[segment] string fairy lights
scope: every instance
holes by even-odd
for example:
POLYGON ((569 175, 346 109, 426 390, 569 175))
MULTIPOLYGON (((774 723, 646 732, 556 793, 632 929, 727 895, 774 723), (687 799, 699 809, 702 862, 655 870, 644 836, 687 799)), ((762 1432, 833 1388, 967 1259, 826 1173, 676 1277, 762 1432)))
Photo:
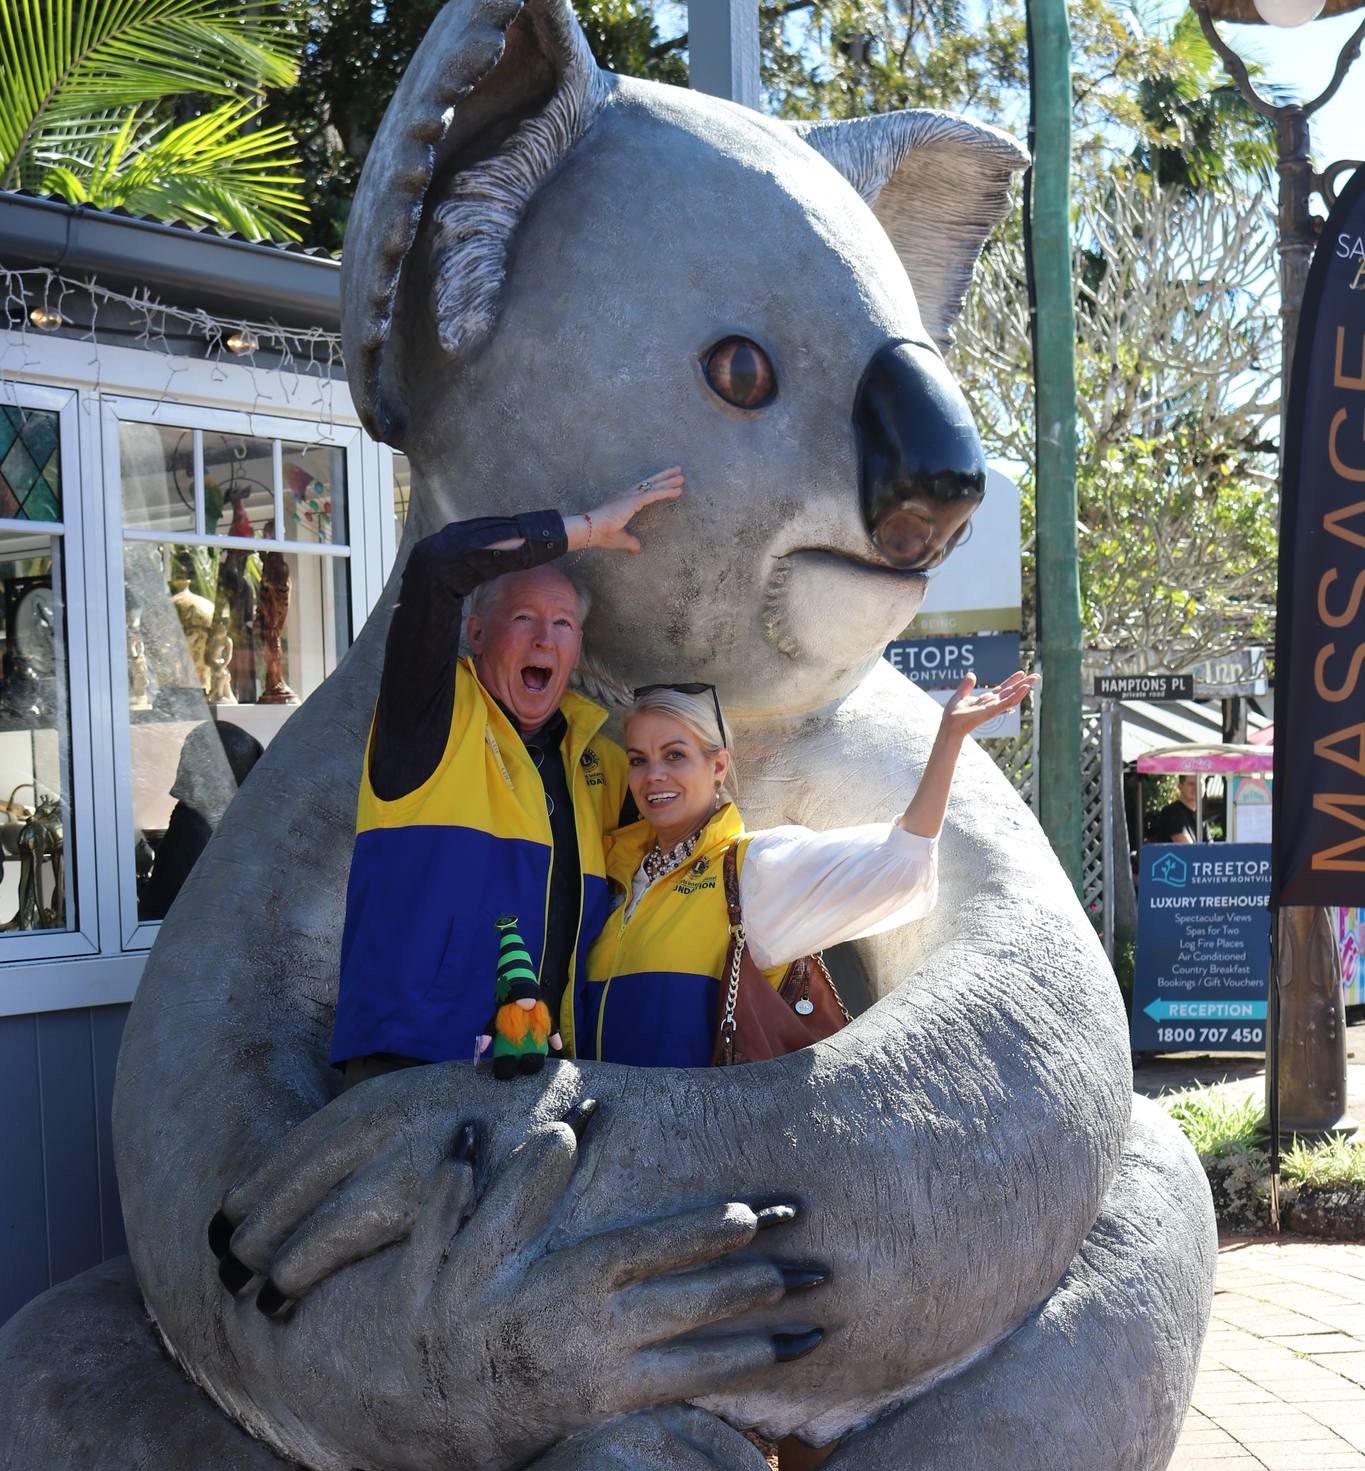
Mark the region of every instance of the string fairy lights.
MULTIPOLYGON (((216 315, 203 308, 188 308, 161 301, 144 288, 124 294, 92 278, 74 279, 49 268, 14 269, 0 264, 0 378, 20 375, 34 364, 28 342, 31 335, 50 338, 63 328, 70 339, 90 343, 93 350, 113 340, 161 356, 168 374, 161 398, 175 398, 175 378, 191 360, 229 361, 251 373, 261 398, 259 374, 270 374, 276 394, 291 402, 311 388, 316 396, 310 406, 324 422, 334 417, 333 384, 345 383, 340 334, 317 327, 293 327, 216 315)), ((91 368, 97 387, 100 376, 98 350, 92 352, 91 368)))

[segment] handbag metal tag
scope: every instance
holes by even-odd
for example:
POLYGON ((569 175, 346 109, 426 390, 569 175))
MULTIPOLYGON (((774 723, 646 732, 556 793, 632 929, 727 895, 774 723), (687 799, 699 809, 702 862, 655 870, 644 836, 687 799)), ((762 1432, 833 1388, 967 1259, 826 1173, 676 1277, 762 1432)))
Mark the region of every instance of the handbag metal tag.
POLYGON ((797 1014, 804 1016, 810 1015, 814 1010, 814 1005, 808 996, 803 995, 795 1004, 794 1009, 797 1014))

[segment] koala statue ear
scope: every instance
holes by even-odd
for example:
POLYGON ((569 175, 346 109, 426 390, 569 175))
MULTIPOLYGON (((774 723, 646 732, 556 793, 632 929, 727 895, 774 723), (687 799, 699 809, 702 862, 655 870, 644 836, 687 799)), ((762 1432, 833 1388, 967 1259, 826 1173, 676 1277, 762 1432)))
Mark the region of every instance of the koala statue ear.
POLYGON ((398 446, 403 440, 401 369, 390 337, 401 292, 428 291, 441 347, 451 357, 471 350, 489 334, 496 320, 511 237, 529 200, 586 131, 606 99, 607 85, 567 0, 450 0, 433 21, 389 104, 365 162, 347 227, 341 277, 343 345, 352 395, 362 421, 373 436, 398 446), (420 229, 429 240, 430 278, 410 281, 409 260, 420 229))
POLYGON ((945 352, 980 252, 991 229, 1010 212, 1012 176, 1027 167, 1030 157, 1018 141, 1000 130, 951 114, 928 110, 912 110, 842 121, 794 123, 799 135, 847 178, 881 222, 909 275, 926 329, 945 352))

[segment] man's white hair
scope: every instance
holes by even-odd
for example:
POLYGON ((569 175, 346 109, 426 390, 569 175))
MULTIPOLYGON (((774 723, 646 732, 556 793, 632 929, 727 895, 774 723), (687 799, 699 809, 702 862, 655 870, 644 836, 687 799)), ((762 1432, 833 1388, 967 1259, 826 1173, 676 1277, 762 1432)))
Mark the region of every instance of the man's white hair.
MULTIPOLYGON (((470 617, 485 621, 496 611, 505 592, 508 578, 519 575, 518 571, 504 574, 478 585, 465 601, 464 614, 466 626, 470 617)), ((570 584, 574 591, 577 604, 580 627, 585 623, 591 607, 591 598, 588 590, 579 584, 567 570, 552 564, 543 564, 551 567, 570 584)))

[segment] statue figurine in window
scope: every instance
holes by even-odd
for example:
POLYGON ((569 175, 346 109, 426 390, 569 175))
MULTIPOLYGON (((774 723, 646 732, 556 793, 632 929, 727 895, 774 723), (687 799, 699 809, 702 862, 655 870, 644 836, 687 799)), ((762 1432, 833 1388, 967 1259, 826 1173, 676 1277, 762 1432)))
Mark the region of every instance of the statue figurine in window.
POLYGON ((224 615, 221 611, 208 634, 205 649, 205 661, 208 673, 208 699, 210 704, 236 704, 237 700, 232 684, 231 665, 234 649, 234 643, 223 620, 224 615))

